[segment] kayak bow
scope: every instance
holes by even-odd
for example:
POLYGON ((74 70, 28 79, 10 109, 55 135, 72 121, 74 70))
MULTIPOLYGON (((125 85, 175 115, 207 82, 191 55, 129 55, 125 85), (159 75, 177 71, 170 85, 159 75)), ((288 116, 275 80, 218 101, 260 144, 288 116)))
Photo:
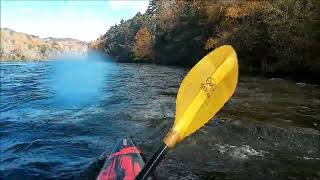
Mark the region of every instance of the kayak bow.
POLYGON ((128 139, 118 139, 116 144, 112 152, 108 158, 106 158, 106 161, 102 169, 97 178, 97 180, 133 180, 137 175, 145 164, 140 153, 139 149, 136 147, 131 139, 127 138, 128 139))

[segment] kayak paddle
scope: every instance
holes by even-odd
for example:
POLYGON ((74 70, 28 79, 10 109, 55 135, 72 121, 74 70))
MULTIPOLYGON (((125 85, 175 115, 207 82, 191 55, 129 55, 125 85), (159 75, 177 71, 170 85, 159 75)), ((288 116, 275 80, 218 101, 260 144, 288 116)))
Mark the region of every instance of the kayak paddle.
POLYGON ((231 47, 233 46, 225 45, 214 50, 208 54, 191 69, 182 82, 178 91, 176 102, 176 112, 174 125, 152 157, 143 168, 136 178, 138 180, 147 179, 148 175, 156 166, 169 148, 173 148, 176 144, 202 127, 220 110, 232 95, 236 87, 238 79, 238 65, 236 51, 231 47))

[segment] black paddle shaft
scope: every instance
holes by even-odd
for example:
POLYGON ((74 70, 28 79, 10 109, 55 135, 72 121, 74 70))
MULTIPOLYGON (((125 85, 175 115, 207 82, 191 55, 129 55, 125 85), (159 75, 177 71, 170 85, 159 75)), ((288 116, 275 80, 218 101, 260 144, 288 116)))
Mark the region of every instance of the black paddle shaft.
POLYGON ((147 179, 149 175, 160 162, 165 154, 166 154, 168 146, 163 142, 161 144, 151 158, 136 177, 135 180, 145 180, 147 179))

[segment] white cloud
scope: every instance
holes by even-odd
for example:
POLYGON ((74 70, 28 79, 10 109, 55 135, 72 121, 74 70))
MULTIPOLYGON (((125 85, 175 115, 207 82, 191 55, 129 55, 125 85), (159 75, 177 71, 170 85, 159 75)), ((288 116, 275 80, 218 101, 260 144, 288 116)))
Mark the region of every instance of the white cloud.
POLYGON ((30 8, 26 8, 23 7, 18 9, 20 12, 20 13, 25 14, 29 14, 33 12, 34 11, 30 8))
POLYGON ((108 2, 110 6, 113 10, 129 10, 137 12, 144 13, 146 10, 148 6, 149 2, 148 0, 130 0, 132 1, 126 0, 111 0, 113 1, 108 1, 108 2))

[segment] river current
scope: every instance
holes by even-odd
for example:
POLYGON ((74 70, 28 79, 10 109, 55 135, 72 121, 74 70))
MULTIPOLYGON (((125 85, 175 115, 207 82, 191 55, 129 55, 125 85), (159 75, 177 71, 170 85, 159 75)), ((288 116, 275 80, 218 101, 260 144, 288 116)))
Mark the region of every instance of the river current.
MULTIPOLYGON (((102 162, 98 159, 101 154, 110 152, 118 137, 131 137, 148 159, 173 124, 175 108, 175 99, 180 83, 187 72, 184 68, 161 66, 145 64, 132 64, 104 62, 70 61, 51 61, 47 62, 1 62, 1 102, 0 106, 1 152, 0 179, 94 179, 102 162)), ((206 126, 171 150, 156 170, 155 175, 160 179, 320 179, 319 129, 320 123, 320 86, 273 78, 249 77, 241 75, 236 92, 226 105, 206 126)))

